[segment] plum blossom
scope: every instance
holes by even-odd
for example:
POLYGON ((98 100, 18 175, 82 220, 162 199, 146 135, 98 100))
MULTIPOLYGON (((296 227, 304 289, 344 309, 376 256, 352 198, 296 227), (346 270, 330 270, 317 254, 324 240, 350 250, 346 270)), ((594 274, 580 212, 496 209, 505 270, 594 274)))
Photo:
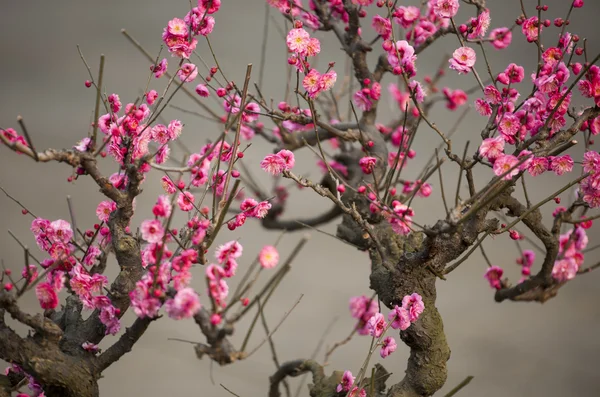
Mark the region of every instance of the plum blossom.
POLYGON ((279 175, 284 171, 288 171, 292 169, 295 163, 295 160, 293 152, 284 149, 275 154, 268 155, 261 161, 260 165, 262 169, 269 173, 273 175, 279 175))
POLYGON ((436 16, 443 18, 451 18, 455 16, 458 12, 459 4, 458 0, 433 0, 433 10, 436 16))
POLYGON ((178 320, 192 317, 200 310, 201 306, 198 295, 196 293, 193 289, 188 287, 179 290, 173 299, 168 299, 165 303, 165 309, 170 318, 178 320))
POLYGON ((150 243, 156 243, 161 242, 164 236, 164 231, 161 221, 154 219, 156 220, 146 220, 141 223, 140 229, 142 236, 142 238, 150 243))
POLYGON ((479 154, 483 157, 493 162, 495 159, 504 154, 504 147, 505 141, 500 137, 493 138, 488 138, 484 139, 479 149, 479 154))
POLYGON ((460 74, 465 74, 469 72, 476 62, 476 56, 475 52, 472 48, 468 47, 461 47, 454 51, 451 59, 449 60, 451 69, 456 70, 460 74))
POLYGON ((388 336, 383 340, 380 352, 380 357, 385 358, 395 351, 397 348, 397 344, 394 338, 390 336, 388 336))
POLYGON ((386 328, 386 324, 384 316, 380 313, 376 313, 368 320, 367 325, 367 329, 369 330, 369 334, 377 338, 381 336, 386 328))
POLYGON ((355 379, 351 372, 346 370, 343 374, 341 383, 337 385, 336 390, 337 393, 346 392, 350 391, 354 383, 355 379))
POLYGON ((497 266, 492 266, 487 269, 487 270, 484 276, 488 281, 491 287, 496 289, 498 290, 502 288, 502 282, 501 278, 503 274, 503 269, 497 266))
POLYGON ((269 245, 265 245, 261 250, 259 254, 259 262, 262 267, 267 269, 275 267, 278 263, 279 259, 279 254, 276 248, 269 245))
POLYGON ((494 163, 493 168, 494 173, 498 176, 502 175, 506 173, 502 178, 506 180, 510 180, 519 173, 519 169, 516 165, 520 162, 518 158, 512 155, 502 155, 497 157, 494 163))
POLYGON ((58 297, 57 293, 51 284, 47 282, 41 282, 36 287, 36 295, 40 304, 43 309, 55 309, 58 305, 58 297))
POLYGON ((388 321, 392 321, 390 326, 394 329, 406 330, 411 324, 407 310, 404 308, 396 305, 392 311, 388 315, 388 321))
POLYGON ((409 320, 411 323, 417 321, 421 313, 424 311, 425 307, 421 296, 417 293, 413 293, 413 294, 405 296, 402 301, 402 307, 407 311, 409 320))
POLYGON ((194 209, 194 203, 195 199, 192 193, 188 191, 184 191, 186 192, 181 192, 178 196, 177 203, 179 207, 182 211, 188 212, 194 209))

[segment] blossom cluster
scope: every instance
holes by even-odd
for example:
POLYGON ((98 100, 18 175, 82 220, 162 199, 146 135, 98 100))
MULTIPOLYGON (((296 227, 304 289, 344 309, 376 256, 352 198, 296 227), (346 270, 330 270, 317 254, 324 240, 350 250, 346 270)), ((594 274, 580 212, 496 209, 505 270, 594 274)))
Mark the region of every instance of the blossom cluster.
POLYGON ((584 228, 577 224, 576 227, 559 236, 559 252, 552 271, 552 277, 559 282, 565 282, 574 279, 584 260, 584 256, 583 251, 586 247, 588 243, 588 238, 584 228))
POLYGON ((330 90, 336 82, 337 76, 336 71, 332 70, 333 63, 330 64, 328 70, 322 74, 316 69, 311 67, 308 58, 313 57, 319 54, 321 49, 320 42, 317 38, 313 37, 303 28, 303 24, 300 20, 296 20, 293 28, 288 33, 286 39, 286 44, 291 55, 288 59, 288 64, 295 66, 301 72, 305 74, 302 84, 307 93, 310 98, 314 99, 318 97, 320 93, 330 90))
MULTIPOLYGON (((394 329, 406 330, 412 323, 416 322, 425 308, 422 298, 419 294, 415 293, 405 296, 402 300, 401 306, 395 305, 394 309, 388 314, 388 324, 383 314, 379 312, 377 302, 372 299, 365 296, 357 296, 350 299, 350 311, 352 317, 358 319, 356 327, 358 334, 363 335, 370 335, 376 338, 380 338, 388 328, 388 326, 394 329)), ((396 344, 392 337, 388 337, 383 340, 380 355, 384 358, 396 350, 396 344)))
POLYGON ((162 39, 171 54, 180 58, 188 59, 196 48, 198 40, 194 37, 200 35, 207 36, 213 31, 215 24, 215 18, 211 15, 218 11, 221 5, 221 0, 198 0, 198 5, 190 10, 183 19, 175 18, 169 21, 163 32, 162 39))
MULTIPOLYGON (((36 295, 42 309, 55 309, 58 305, 59 299, 58 294, 64 287, 67 280, 71 291, 78 296, 85 309, 99 311, 101 322, 105 325, 107 334, 115 335, 120 329, 120 309, 113 306, 110 299, 107 295, 102 294, 108 282, 107 276, 89 271, 102 251, 98 246, 90 244, 81 257, 76 257, 76 247, 73 243, 74 234, 70 224, 63 220, 49 221, 42 218, 37 218, 32 221, 31 230, 34 235, 38 247, 49 254, 52 258, 42 261, 42 267, 46 269, 46 279, 36 284, 36 295)), ((32 283, 38 276, 36 267, 31 265, 22 272, 27 282, 32 283)))

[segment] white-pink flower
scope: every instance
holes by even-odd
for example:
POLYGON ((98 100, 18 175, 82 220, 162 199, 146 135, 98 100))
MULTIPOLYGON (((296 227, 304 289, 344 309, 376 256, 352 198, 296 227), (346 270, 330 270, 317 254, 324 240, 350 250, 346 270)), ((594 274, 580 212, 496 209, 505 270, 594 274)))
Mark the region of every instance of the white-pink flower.
POLYGON ((191 63, 186 63, 181 66, 182 67, 178 70, 177 75, 181 82, 190 82, 194 80, 197 76, 198 74, 197 66, 191 63))
POLYGON ((169 317, 177 320, 192 317, 202 308, 197 293, 190 287, 179 290, 173 299, 170 299, 165 302, 165 308, 169 317))
POLYGON ((277 250, 274 246, 267 245, 262 248, 259 254, 259 262, 262 267, 267 269, 275 267, 278 263, 279 259, 279 254, 277 250))
POLYGON ((514 176, 518 174, 519 169, 516 165, 520 162, 515 156, 511 155, 501 155, 495 160, 493 168, 494 173, 498 176, 508 173, 502 178, 506 180, 511 180, 514 176))
POLYGON ((484 139, 479 149, 479 154, 483 157, 493 162, 496 158, 504 154, 504 149, 505 141, 500 137, 493 138, 488 138, 484 139))
POLYGON ((433 6, 433 10, 436 15, 441 18, 451 18, 455 16, 458 12, 459 4, 458 0, 434 0, 433 6))
POLYGON ((159 220, 153 219, 155 220, 146 220, 141 223, 140 229, 143 239, 150 243, 157 243, 161 242, 164 235, 164 230, 162 225, 159 220))
POLYGON ((476 62, 476 53, 472 48, 468 47, 460 47, 454 51, 451 59, 449 60, 450 64, 450 68, 456 70, 460 74, 465 74, 469 72, 476 62))

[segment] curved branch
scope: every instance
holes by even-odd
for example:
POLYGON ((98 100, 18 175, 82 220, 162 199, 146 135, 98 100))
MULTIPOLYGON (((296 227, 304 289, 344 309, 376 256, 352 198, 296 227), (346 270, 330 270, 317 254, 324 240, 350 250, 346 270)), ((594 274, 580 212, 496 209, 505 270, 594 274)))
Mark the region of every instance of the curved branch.
POLYGON ((307 227, 314 227, 331 221, 340 216, 343 212, 338 205, 334 205, 330 210, 317 216, 305 219, 285 220, 277 219, 278 209, 276 205, 262 221, 262 226, 267 229, 272 230, 278 230, 295 231, 303 229, 307 227))
POLYGON ((279 385, 287 376, 294 377, 310 371, 313 375, 313 381, 315 385, 321 385, 325 377, 323 367, 313 360, 294 360, 296 361, 287 362, 281 365, 281 366, 269 379, 270 382, 269 397, 280 397, 279 385))

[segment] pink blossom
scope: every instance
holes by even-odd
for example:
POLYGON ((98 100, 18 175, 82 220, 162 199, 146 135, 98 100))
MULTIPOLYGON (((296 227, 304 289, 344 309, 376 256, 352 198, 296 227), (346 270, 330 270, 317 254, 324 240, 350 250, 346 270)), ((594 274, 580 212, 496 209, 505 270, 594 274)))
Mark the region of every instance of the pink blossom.
POLYGON ((527 169, 531 176, 537 176, 541 174, 549 169, 549 164, 550 164, 548 159, 544 157, 533 157, 529 163, 527 169))
POLYGON ((376 33, 380 35, 384 40, 388 40, 391 36, 391 29, 392 29, 390 20, 379 15, 375 15, 372 20, 372 26, 376 33))
POLYGON ((186 192, 180 192, 178 196, 177 203, 179 207, 182 211, 188 212, 194 209, 194 203, 195 199, 193 194, 188 191, 184 191, 186 192))
POLYGON ((89 149, 92 142, 90 138, 86 137, 87 138, 83 138, 77 145, 73 146, 73 148, 81 152, 87 152, 89 149))
POLYGON ((468 47, 461 47, 454 51, 451 59, 449 60, 451 69, 456 70, 460 74, 464 74, 469 72, 476 62, 476 56, 475 52, 472 48, 468 47))
POLYGON ((47 282, 40 282, 36 287, 36 295, 40 304, 43 309, 53 309, 57 307, 58 303, 58 296, 56 292, 52 286, 47 282))
POLYGON ((166 193, 171 194, 176 193, 177 189, 175 185, 168 176, 163 176, 161 179, 161 184, 166 193))
POLYGON ((209 97, 210 93, 210 92, 206 85, 202 84, 198 84, 195 89, 196 92, 199 96, 204 97, 209 97))
POLYGON ((261 162, 261 168, 267 172, 273 175, 277 175, 284 171, 287 171, 292 169, 295 163, 294 153, 286 149, 280 151, 276 154, 267 155, 261 162))
POLYGON ((486 9, 480 13, 477 18, 473 18, 469 21, 469 25, 471 30, 467 37, 470 39, 477 39, 483 37, 486 33, 490 25, 491 19, 489 10, 486 9))
POLYGON ((262 267, 268 269, 275 267, 278 263, 279 259, 279 254, 274 246, 266 245, 261 250, 259 254, 259 262, 262 267))
POLYGON ((420 315, 424 310, 425 307, 421 296, 417 293, 413 293, 413 294, 405 296, 402 301, 402 308, 406 310, 408 314, 409 320, 411 323, 417 321, 420 315))
POLYGON ((290 51, 295 53, 299 55, 303 55, 306 53, 310 40, 310 36, 308 32, 302 28, 295 28, 291 29, 286 38, 286 43, 290 51))
POLYGON ((522 29, 522 33, 525 35, 528 42, 535 42, 538 38, 538 34, 542 32, 543 28, 543 24, 539 24, 537 16, 533 16, 528 19, 524 21, 521 27, 522 29))
POLYGON ((394 338, 390 336, 389 336, 385 338, 384 339, 382 343, 380 354, 382 358, 385 358, 395 351, 396 351, 397 347, 397 344, 394 338))
POLYGON ((574 162, 569 154, 561 156, 552 156, 548 159, 550 159, 550 169, 557 175, 563 175, 564 173, 571 172, 573 168, 574 162))
POLYGON ((372 108, 373 104, 373 103, 369 97, 362 91, 364 90, 359 90, 353 95, 353 99, 354 103, 357 107, 363 111, 368 111, 372 108))
POLYGON ((377 160, 375 157, 365 156, 366 157, 362 157, 359 161, 359 164, 364 174, 371 174, 375 168, 376 162, 377 164, 377 160))
POLYGON ((377 338, 382 335, 386 327, 385 317, 381 313, 377 313, 368 320, 367 325, 367 329, 369 330, 369 334, 377 338))
POLYGON ((413 80, 409 83, 409 87, 415 98, 418 103, 422 103, 423 102, 426 95, 424 90, 421 84, 417 80, 413 80))
POLYGON ((409 28, 420 16, 420 8, 413 6, 400 6, 394 13, 394 21, 399 24, 405 29, 409 28))
POLYGON ((156 220, 146 220, 141 223, 140 229, 142 236, 142 238, 150 243, 157 243, 162 241, 164 234, 164 230, 162 225, 160 221, 155 219, 156 220))
POLYGON ((98 345, 89 342, 85 342, 82 344, 82 348, 87 351, 92 353, 96 353, 100 350, 98 345))
POLYGON ((183 125, 180 120, 173 120, 168 124, 167 129, 168 133, 171 140, 175 140, 176 139, 180 136, 182 131, 183 125))
POLYGON ((331 89, 335 83, 337 78, 337 74, 334 70, 330 70, 330 71, 320 76, 318 83, 321 92, 323 92, 327 91, 331 89))
POLYGON ((499 74, 498 79, 501 83, 506 85, 511 84, 519 83, 523 80, 524 76, 524 68, 511 62, 505 70, 505 71, 499 74))
POLYGON ((500 136, 495 138, 488 138, 484 139, 479 149, 479 154, 483 157, 493 162, 496 158, 504 154, 504 148, 505 142, 500 136))
POLYGON ((498 28, 491 31, 489 38, 491 42, 495 49, 501 50, 509 46, 512 41, 512 33, 509 28, 498 28))
POLYGON ((156 90, 150 90, 146 95, 146 100, 147 104, 151 106, 155 102, 158 97, 158 94, 156 90))
POLYGON ((169 197, 164 195, 160 195, 157 200, 157 202, 154 206, 152 210, 153 214, 158 217, 163 217, 167 218, 171 215, 172 207, 169 197))
POLYGON ((367 397, 367 394, 365 389, 364 388, 360 388, 356 386, 355 385, 349 393, 348 392, 348 397, 367 397))
POLYGON ((192 317, 200 310, 201 306, 197 293, 190 287, 179 290, 173 299, 170 299, 165 302, 165 308, 169 317, 178 320, 192 317))
POLYGON ((166 58, 164 58, 156 65, 151 65, 151 70, 154 74, 156 78, 160 78, 167 70, 168 63, 166 58))
POLYGON ((316 69, 311 69, 309 73, 305 76, 302 82, 303 87, 308 93, 310 98, 316 98, 320 92, 320 87, 319 83, 321 75, 316 69))
POLYGON ((237 241, 234 240, 221 245, 220 245, 215 252, 215 256, 219 263, 223 263, 225 261, 230 258, 236 259, 242 256, 243 250, 243 246, 237 241))
POLYGON ((355 379, 355 378, 350 371, 346 370, 343 374, 341 383, 337 385, 336 390, 337 393, 346 392, 350 391, 354 383, 355 379))
POLYGON ((447 101, 446 108, 450 110, 455 110, 460 106, 466 103, 468 98, 466 93, 462 89, 451 90, 445 86, 443 89, 443 93, 447 101))
POLYGON ((103 222, 108 222, 110 214, 117 209, 116 203, 112 201, 103 201, 97 206, 96 213, 96 214, 99 220, 103 222))
POLYGON ((391 321, 391 327, 394 329, 406 330, 411 324, 408 311, 403 307, 395 305, 394 309, 388 314, 388 320, 391 321))
POLYGON ((505 113, 501 118, 498 124, 498 129, 502 137, 507 143, 512 144, 516 143, 516 135, 521 127, 521 123, 518 117, 511 113, 505 113))
POLYGON ((436 16, 443 18, 451 18, 455 16, 458 12, 459 4, 458 0, 433 0, 433 10, 436 16))
POLYGON ((520 162, 515 156, 511 155, 502 155, 495 159, 494 163, 493 168, 494 173, 498 176, 502 175, 506 173, 503 178, 505 180, 510 180, 519 173, 519 169, 516 165, 520 162))
POLYGON ((559 282, 566 282, 576 277, 579 267, 576 261, 572 258, 564 258, 555 262, 552 272, 552 277, 559 282))
POLYGON ((377 301, 366 296, 363 295, 361 296, 352 297, 349 302, 349 306, 352 317, 360 320, 365 317, 369 317, 367 319, 377 312, 378 308, 377 301))
POLYGON ((502 288, 502 283, 501 278, 503 274, 503 269, 497 266, 492 266, 487 269, 487 270, 484 276, 488 281, 491 287, 499 290, 500 289, 502 288))
POLYGON ((188 33, 188 27, 184 20, 178 18, 174 18, 168 22, 167 29, 168 33, 174 36, 187 37, 188 33))

